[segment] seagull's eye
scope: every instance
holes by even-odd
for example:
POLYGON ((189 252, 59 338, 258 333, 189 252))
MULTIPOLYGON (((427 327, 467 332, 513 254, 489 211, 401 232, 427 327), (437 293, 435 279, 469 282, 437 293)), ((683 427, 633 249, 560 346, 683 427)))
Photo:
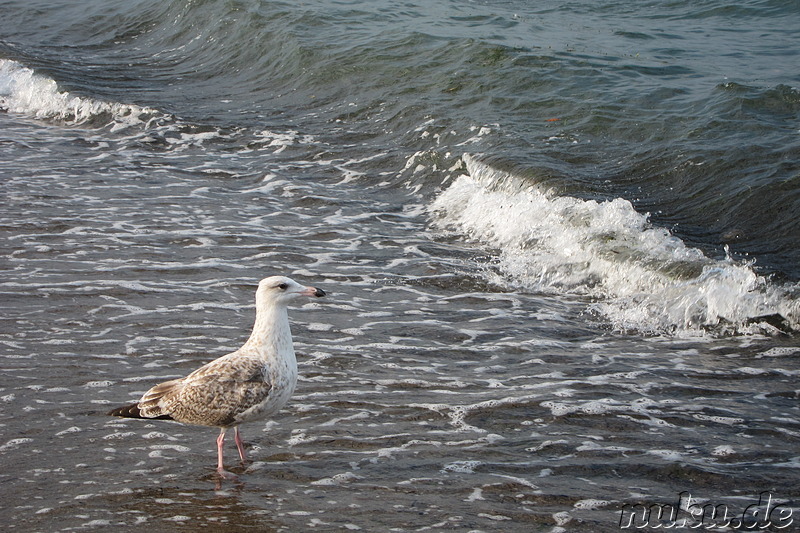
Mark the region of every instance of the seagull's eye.
POLYGON ((281 290, 285 290, 288 288, 288 284, 286 283, 280 283, 277 287, 281 290))

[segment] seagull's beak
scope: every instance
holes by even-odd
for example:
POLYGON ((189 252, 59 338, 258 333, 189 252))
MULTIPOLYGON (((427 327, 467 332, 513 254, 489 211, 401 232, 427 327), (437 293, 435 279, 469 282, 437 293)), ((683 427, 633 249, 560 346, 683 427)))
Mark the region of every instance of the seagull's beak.
POLYGON ((322 297, 326 295, 325 291, 319 288, 311 287, 306 287, 300 294, 305 296, 322 297))

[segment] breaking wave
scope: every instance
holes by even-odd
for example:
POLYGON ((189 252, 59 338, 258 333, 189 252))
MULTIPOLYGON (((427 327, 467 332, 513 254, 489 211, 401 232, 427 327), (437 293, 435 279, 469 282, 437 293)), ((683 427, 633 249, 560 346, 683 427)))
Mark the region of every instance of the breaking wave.
POLYGON ((455 232, 491 250, 503 282, 511 286, 549 293, 580 295, 592 300, 589 309, 609 320, 615 329, 655 333, 747 333, 799 328, 800 312, 795 285, 779 286, 757 273, 752 264, 727 257, 723 260, 710 259, 701 250, 688 246, 666 229, 650 225, 647 215, 637 212, 629 201, 619 198, 607 201, 586 200, 568 196, 559 196, 543 190, 510 173, 498 170, 466 154, 463 158, 466 171, 435 199, 430 209, 438 228, 455 232))
POLYGON ((162 120, 167 118, 164 114, 152 109, 135 105, 109 102, 78 96, 66 91, 60 90, 56 81, 12 60, 0 59, 0 110, 63 123, 67 125, 89 125, 99 127, 109 127, 114 131, 137 125, 146 125, 154 119, 162 120))

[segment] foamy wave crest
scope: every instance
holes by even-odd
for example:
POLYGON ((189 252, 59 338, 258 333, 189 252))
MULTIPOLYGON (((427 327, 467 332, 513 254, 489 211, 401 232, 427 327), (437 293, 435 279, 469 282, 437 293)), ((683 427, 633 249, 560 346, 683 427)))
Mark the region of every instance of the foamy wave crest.
POLYGON ((497 265, 507 284, 550 293, 584 295, 597 300, 590 309, 601 314, 618 329, 655 333, 733 332, 774 331, 777 326, 798 330, 800 314, 796 286, 776 286, 755 272, 750 263, 710 259, 699 250, 688 246, 665 229, 651 226, 646 215, 638 213, 628 201, 620 198, 601 202, 549 194, 509 173, 497 170, 469 156, 464 156, 467 174, 460 176, 432 202, 431 211, 438 228, 458 232, 496 252, 497 265))
POLYGON ((89 123, 101 126, 111 125, 113 131, 134 125, 141 124, 161 115, 154 110, 134 105, 107 102, 76 96, 64 91, 60 91, 55 80, 39 74, 15 61, 0 58, 0 110, 32 116, 36 118, 60 121, 72 125, 80 125, 89 123))

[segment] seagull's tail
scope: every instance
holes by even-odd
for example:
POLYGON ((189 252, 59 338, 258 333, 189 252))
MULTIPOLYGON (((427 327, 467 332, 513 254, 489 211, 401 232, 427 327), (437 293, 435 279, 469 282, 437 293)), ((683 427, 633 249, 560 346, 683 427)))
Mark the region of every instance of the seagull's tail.
POLYGON ((110 416, 114 416, 128 418, 154 419, 167 420, 175 420, 169 415, 162 415, 154 417, 147 417, 142 415, 138 403, 128 405, 116 408, 107 413, 110 416))

